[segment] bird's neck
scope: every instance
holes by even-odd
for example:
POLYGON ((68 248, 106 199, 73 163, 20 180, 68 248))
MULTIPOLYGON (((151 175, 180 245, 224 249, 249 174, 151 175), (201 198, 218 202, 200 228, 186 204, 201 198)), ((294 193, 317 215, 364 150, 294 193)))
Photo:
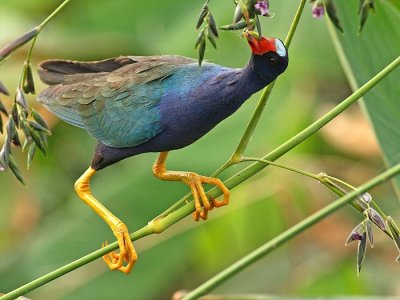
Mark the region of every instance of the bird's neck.
POLYGON ((231 97, 226 97, 236 102, 240 105, 244 102, 253 94, 257 92, 262 89, 271 82, 274 78, 265 74, 265 70, 262 69, 259 64, 255 61, 253 56, 251 56, 249 63, 244 67, 240 69, 236 69, 234 73, 230 79, 230 82, 237 81, 231 85, 231 88, 227 89, 231 95, 231 97))
POLYGON ((252 93, 259 91, 275 79, 265 67, 260 61, 263 58, 252 55, 251 56, 248 64, 243 68, 241 73, 242 81, 247 83, 252 91, 252 93))

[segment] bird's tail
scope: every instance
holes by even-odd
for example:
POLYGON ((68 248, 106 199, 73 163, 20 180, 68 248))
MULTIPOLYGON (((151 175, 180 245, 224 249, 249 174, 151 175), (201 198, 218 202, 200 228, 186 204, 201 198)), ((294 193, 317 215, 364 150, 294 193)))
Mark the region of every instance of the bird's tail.
POLYGON ((124 65, 132 63, 131 59, 127 57, 118 57, 116 58, 112 58, 100 61, 84 62, 65 60, 48 60, 41 62, 38 66, 38 73, 42 82, 49 85, 64 84, 69 84, 79 80, 80 74, 96 73, 105 72, 110 72, 122 67, 124 65))

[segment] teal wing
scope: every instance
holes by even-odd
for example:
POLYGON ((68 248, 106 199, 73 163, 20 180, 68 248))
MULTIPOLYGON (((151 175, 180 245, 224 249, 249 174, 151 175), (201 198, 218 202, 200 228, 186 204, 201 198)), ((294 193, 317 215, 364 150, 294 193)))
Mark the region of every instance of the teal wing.
POLYGON ((100 62, 86 63, 59 61, 46 61, 39 66, 39 74, 43 82, 52 85, 39 95, 39 100, 51 111, 65 121, 74 125, 85 129, 92 135, 106 145, 114 147, 133 147, 150 139, 162 131, 160 123, 160 114, 158 106, 163 92, 162 81, 173 74, 174 70, 180 65, 195 62, 191 59, 174 56, 158 56, 156 57, 121 57, 100 62))

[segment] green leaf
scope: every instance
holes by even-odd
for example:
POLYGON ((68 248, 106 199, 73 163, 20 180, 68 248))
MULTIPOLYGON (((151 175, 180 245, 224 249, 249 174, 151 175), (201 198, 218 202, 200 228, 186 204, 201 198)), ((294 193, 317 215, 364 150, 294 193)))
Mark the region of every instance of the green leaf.
POLYGON ((43 136, 39 134, 40 133, 31 127, 29 128, 30 132, 30 135, 34 142, 41 152, 45 155, 47 155, 47 148, 46 143, 43 139, 43 136))
POLYGON ((207 0, 203 7, 199 16, 198 21, 196 25, 196 29, 199 29, 202 24, 203 24, 204 20, 207 15, 209 11, 208 4, 209 0, 207 0))
POLYGON ((31 108, 31 114, 34 120, 39 124, 50 132, 50 129, 47 123, 39 113, 35 110, 31 108))
POLYGON ((211 30, 215 37, 218 37, 218 32, 216 23, 214 18, 210 12, 209 15, 208 21, 209 29, 211 30))
POLYGON ((247 25, 246 21, 240 21, 240 22, 233 24, 231 24, 219 27, 220 30, 237 30, 242 29, 246 27, 247 27, 247 25))
POLYGON ((45 134, 50 134, 50 131, 48 129, 36 122, 31 120, 28 121, 28 122, 30 126, 31 127, 38 131, 41 131, 47 133, 45 134))
POLYGON ((217 47, 214 32, 213 34, 213 30, 212 32, 209 26, 208 31, 208 32, 207 36, 213 47, 216 49, 217 47))
POLYGON ((12 140, 16 133, 16 128, 15 123, 13 119, 14 118, 9 118, 8 123, 7 121, 6 129, 8 137, 8 139, 12 140))
MULTIPOLYGON (((347 77, 353 90, 355 90, 376 74, 400 55, 400 33, 399 26, 400 10, 386 1, 376 1, 375 6, 375 14, 369 17, 362 33, 357 35, 358 20, 354 15, 358 4, 354 1, 336 1, 335 3, 341 15, 342 24, 346 34, 338 35, 332 29, 330 32, 335 43, 336 49, 347 77)), ((399 104, 400 86, 400 71, 396 70, 363 97, 362 105, 374 129, 378 141, 382 150, 384 159, 387 166, 392 166, 400 162, 399 150, 400 140, 400 108, 399 104)), ((400 178, 396 177, 397 190, 400 186, 400 178)))
POLYGON ((9 166, 11 170, 17 179, 24 185, 25 185, 25 183, 21 173, 17 165, 15 158, 11 155, 9 155, 9 166))
POLYGON ((246 8, 242 1, 240 0, 237 4, 234 13, 233 24, 235 24, 239 22, 242 18, 244 14, 243 13, 244 10, 246 10, 246 8))
POLYGON ((5 95, 9 95, 9 92, 8 91, 2 82, 0 80, 0 93, 5 95))
POLYGON ((262 34, 262 29, 260 21, 258 15, 256 15, 255 18, 257 31, 260 38, 261 40, 262 34))
POLYGON ((199 66, 201 66, 204 56, 206 45, 205 34, 203 29, 199 34, 196 41, 195 48, 196 49, 198 50, 198 58, 199 66))
POLYGON ((0 101, 0 113, 1 111, 4 115, 8 116, 8 114, 7 110, 1 100, 0 101))
POLYGON ((25 97, 21 89, 19 88, 18 87, 16 94, 16 102, 20 105, 26 110, 28 109, 28 105, 25 97))
POLYGON ((36 148, 36 144, 32 143, 31 145, 30 143, 29 150, 27 158, 27 168, 29 171, 31 164, 31 163, 34 157, 36 148))

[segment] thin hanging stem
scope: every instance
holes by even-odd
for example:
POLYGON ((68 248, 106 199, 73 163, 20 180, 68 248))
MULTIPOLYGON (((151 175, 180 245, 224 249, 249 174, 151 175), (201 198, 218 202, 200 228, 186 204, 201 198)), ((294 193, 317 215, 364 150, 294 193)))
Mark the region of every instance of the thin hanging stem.
POLYGON ((317 174, 312 173, 302 170, 284 165, 271 161, 263 159, 251 157, 243 157, 241 160, 241 162, 251 161, 256 162, 260 162, 265 164, 275 166, 284 169, 303 175, 314 179, 319 180, 319 178, 317 174))
POLYGON ((36 41, 37 37, 50 20, 54 18, 68 3, 71 0, 65 0, 62 4, 57 7, 43 22, 34 28, 22 35, 18 38, 0 49, 0 65, 13 53, 18 49, 33 39, 31 47, 28 54, 28 62, 32 53, 33 47, 36 41))
MULTIPOLYGON (((245 157, 241 160, 242 162, 249 161, 255 161, 278 167, 284 169, 306 176, 313 179, 317 180, 327 188, 340 197, 341 197, 349 193, 347 191, 335 183, 340 184, 348 188, 352 191, 357 190, 355 187, 349 184, 344 181, 332 176, 328 175, 324 173, 316 174, 295 168, 284 165, 274 162, 263 159, 256 158, 250 157, 245 157)), ((354 208, 361 214, 364 214, 366 207, 362 205, 359 201, 354 201, 349 204, 354 208)), ((381 216, 385 219, 387 218, 386 214, 383 212, 373 199, 370 204, 378 211, 381 216)), ((391 237, 390 233, 386 230, 382 231, 391 237)))
POLYGON ((67 5, 70 0, 64 0, 62 4, 59 6, 38 26, 40 31, 46 26, 48 22, 52 19, 67 5))
POLYGON ((304 231, 310 227, 350 202, 359 195, 369 190, 375 186, 399 174, 400 174, 400 164, 397 165, 384 172, 361 186, 356 190, 353 191, 330 204, 290 228, 252 252, 222 271, 195 289, 184 296, 181 300, 192 300, 197 299, 201 296, 204 295, 248 266, 266 255, 304 231))

